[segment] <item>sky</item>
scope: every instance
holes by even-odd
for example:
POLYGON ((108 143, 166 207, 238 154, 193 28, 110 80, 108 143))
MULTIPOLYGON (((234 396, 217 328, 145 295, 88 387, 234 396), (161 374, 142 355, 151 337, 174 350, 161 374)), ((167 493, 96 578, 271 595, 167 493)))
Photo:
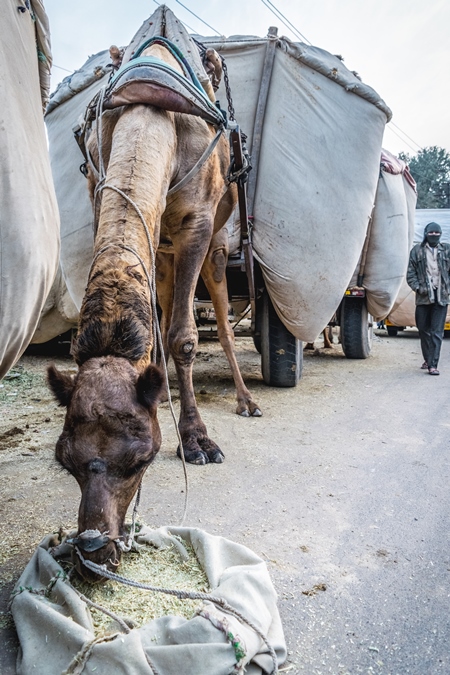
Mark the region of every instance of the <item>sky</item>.
MULTIPOLYGON (((278 33, 296 41, 303 41, 343 57, 347 68, 357 71, 364 82, 374 88, 393 111, 393 120, 386 128, 383 146, 395 155, 402 151, 414 156, 421 148, 437 145, 450 152, 450 89, 449 84, 450 42, 448 37, 450 29, 450 0, 301 0, 168 0, 166 4, 186 26, 188 31, 204 35, 251 35, 266 36, 269 26, 278 26, 278 33), (302 37, 295 33, 289 24, 293 25, 302 37)), ((72 71, 80 68, 89 56, 107 48, 112 44, 126 46, 140 26, 158 7, 155 0, 43 0, 49 18, 54 62, 52 88, 72 71)))

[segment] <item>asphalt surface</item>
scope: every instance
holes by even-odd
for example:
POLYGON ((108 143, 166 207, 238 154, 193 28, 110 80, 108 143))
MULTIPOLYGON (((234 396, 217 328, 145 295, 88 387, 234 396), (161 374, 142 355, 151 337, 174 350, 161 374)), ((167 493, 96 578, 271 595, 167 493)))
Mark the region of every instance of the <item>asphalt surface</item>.
MULTIPOLYGON (((280 672, 342 675, 346 674, 419 675, 450 674, 450 552, 449 443, 450 339, 443 342, 439 378, 420 370, 421 358, 417 331, 407 330, 394 339, 377 330, 370 358, 364 361, 346 360, 337 344, 333 350, 305 353, 303 378, 295 389, 270 389, 261 382, 258 356, 249 340, 238 341, 239 359, 247 383, 263 410, 263 418, 245 419, 234 415, 233 388, 223 356, 215 343, 201 343, 195 385, 202 413, 212 438, 221 445, 226 457, 224 465, 188 466, 189 500, 186 525, 200 527, 248 546, 266 560, 275 586, 288 649, 288 659, 280 672)), ((145 476, 140 515, 151 525, 179 524, 183 511, 185 489, 181 463, 175 456, 176 438, 167 404, 162 405, 159 415, 165 441, 157 459, 145 476)), ((70 476, 60 475, 60 486, 65 495, 64 514, 77 511, 78 489, 70 476)), ((1 675, 13 673, 14 649, 0 656, 1 675)), ((49 499, 49 509, 57 527, 64 506, 49 499)), ((4 634, 11 647, 11 633, 4 634)))

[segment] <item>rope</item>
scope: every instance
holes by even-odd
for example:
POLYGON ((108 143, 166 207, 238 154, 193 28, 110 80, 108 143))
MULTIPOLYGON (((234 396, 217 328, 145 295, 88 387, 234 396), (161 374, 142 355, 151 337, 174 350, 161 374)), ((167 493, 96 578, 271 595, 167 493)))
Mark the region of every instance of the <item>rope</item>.
MULTIPOLYGON (((124 245, 116 245, 130 252, 139 260, 147 279, 151 301, 153 317, 153 338, 152 361, 156 361, 157 349, 159 345, 170 411, 176 430, 182 462, 185 482, 185 501, 184 510, 180 526, 184 524, 188 508, 188 481, 186 464, 183 445, 176 418, 171 397, 169 380, 162 339, 159 323, 156 319, 157 315, 157 302, 155 282, 156 276, 156 259, 152 239, 145 219, 138 205, 125 193, 118 187, 105 183, 106 178, 103 157, 103 138, 102 115, 105 88, 103 87, 99 93, 96 105, 96 131, 99 160, 98 175, 99 179, 94 192, 94 217, 96 213, 98 196, 105 188, 116 192, 132 206, 140 219, 146 235, 151 261, 151 278, 143 260, 135 250, 124 245)), ((169 189, 168 194, 172 194, 182 188, 202 167, 214 150, 224 129, 219 129, 209 145, 195 165, 179 183, 169 189)), ((101 253, 115 245, 109 245, 102 248, 95 256, 89 272, 89 279, 95 262, 101 253)), ((130 534, 127 546, 131 547, 134 536, 133 530, 133 539, 130 534)))
POLYGON ((132 515, 132 522, 128 539, 128 543, 126 544, 119 539, 116 539, 115 542, 120 549, 125 552, 129 552, 131 549, 134 541, 136 522, 137 510, 139 506, 141 494, 142 484, 142 479, 139 484, 134 505, 132 515))
MULTIPOLYGON (((153 328, 156 332, 157 340, 160 350, 162 367, 167 391, 169 408, 174 424, 179 444, 185 482, 185 491, 186 489, 184 510, 180 526, 184 524, 188 509, 189 491, 188 477, 183 445, 174 410, 170 389, 167 365, 164 352, 159 322, 155 319, 156 315, 154 312, 153 317, 153 328)), ((144 261, 134 249, 122 244, 111 244, 102 248, 95 256, 89 273, 89 278, 92 271, 93 266, 98 257, 110 248, 117 247, 131 252, 139 261, 143 268, 151 293, 152 285, 150 277, 144 261)), ((105 184, 103 188, 109 188, 121 192, 119 189, 105 184)), ((121 194, 128 199, 128 197, 123 193, 121 194)))
POLYGON ((71 662, 66 670, 61 675, 81 675, 82 672, 93 650, 96 645, 105 642, 109 642, 117 638, 121 633, 114 633, 116 634, 96 638, 86 643, 76 655, 71 662))
POLYGON ((265 644, 271 656, 274 666, 272 674, 278 674, 278 660, 275 651, 268 641, 266 637, 255 624, 221 598, 207 593, 197 592, 191 592, 175 589, 168 589, 156 587, 129 579, 108 570, 105 565, 99 565, 89 560, 84 559, 77 547, 76 552, 82 563, 86 567, 97 574, 113 581, 141 589, 175 596, 181 599, 190 599, 208 601, 219 607, 223 610, 249 626, 265 644))
POLYGON ((168 196, 173 194, 182 188, 199 172, 203 165, 207 160, 210 156, 214 150, 224 130, 222 126, 217 132, 214 138, 208 146, 197 162, 185 176, 176 184, 168 190, 167 194, 168 196))
MULTIPOLYGON (((99 92, 96 104, 96 131, 99 162, 98 174, 99 180, 94 191, 94 218, 96 213, 98 195, 105 189, 109 189, 121 195, 135 210, 143 226, 146 236, 150 255, 152 276, 150 276, 144 261, 135 250, 124 245, 116 245, 124 250, 128 250, 139 260, 147 279, 151 302, 153 318, 152 324, 153 338, 152 361, 156 361, 157 350, 159 346, 170 411, 174 422, 178 440, 182 462, 185 482, 185 499, 184 510, 180 526, 184 524, 188 508, 188 478, 183 445, 176 418, 171 397, 167 366, 159 323, 157 319, 157 302, 155 281, 156 277, 156 258, 150 232, 144 217, 138 205, 125 193, 117 187, 105 183, 106 177, 103 159, 103 135, 102 118, 103 102, 105 94, 105 86, 99 92)), ((133 511, 132 529, 127 544, 122 544, 126 550, 130 550, 134 540, 135 526, 135 516, 140 496, 141 485, 140 484, 133 511)), ((94 264, 100 255, 109 248, 115 246, 111 244, 104 247, 96 254, 91 265, 88 278, 90 278, 94 264)), ((214 147, 218 140, 219 132, 213 141, 214 147)))
MULTIPOLYGON (((184 522, 188 506, 188 478, 183 445, 175 414, 171 397, 167 366, 159 322, 155 319, 157 315, 157 305, 155 281, 156 277, 156 263, 154 249, 148 226, 142 213, 137 204, 125 193, 115 186, 104 182, 106 178, 104 168, 102 146, 102 130, 101 115, 105 90, 101 89, 96 108, 97 124, 97 140, 99 156, 99 178, 94 195, 94 210, 97 197, 104 189, 109 189, 121 195, 135 210, 143 226, 147 239, 151 261, 151 277, 141 256, 132 248, 122 244, 112 244, 104 247, 95 254, 89 273, 90 278, 94 264, 100 255, 110 248, 116 246, 132 253, 139 261, 147 278, 153 314, 153 342, 152 359, 156 356, 158 344, 160 351, 168 397, 169 407, 176 429, 182 461, 186 487, 185 506, 181 526, 184 522)), ((272 673, 276 675, 278 671, 278 662, 276 654, 266 637, 252 622, 221 598, 204 593, 158 588, 128 579, 108 570, 105 565, 98 565, 89 560, 85 560, 77 547, 74 548, 83 565, 95 573, 105 578, 142 589, 176 596, 180 599, 196 599, 211 602, 247 625, 258 635, 269 651, 274 667, 272 673)), ((117 635, 99 638, 88 643, 76 657, 64 675, 80 673, 95 645, 103 641, 114 639, 117 635), (84 662, 81 670, 71 670, 72 664, 80 664, 80 659, 84 662)), ((221 128, 198 162, 182 181, 168 191, 172 193, 179 189, 195 175, 213 151, 223 131, 221 128)), ((135 536, 135 519, 140 498, 141 488, 140 483, 133 510, 132 525, 127 544, 122 544, 123 550, 130 550, 135 536)), ((129 627, 120 619, 98 604, 96 607, 116 620, 123 627, 125 632, 129 632, 129 627)), ((146 654, 147 661, 154 675, 159 674, 146 654)))
POLYGON ((102 612, 111 618, 118 623, 121 628, 122 628, 123 632, 127 634, 131 632, 131 629, 123 619, 114 613, 102 606, 94 602, 87 597, 76 589, 71 584, 71 587, 77 594, 81 600, 91 607, 97 610, 102 612))

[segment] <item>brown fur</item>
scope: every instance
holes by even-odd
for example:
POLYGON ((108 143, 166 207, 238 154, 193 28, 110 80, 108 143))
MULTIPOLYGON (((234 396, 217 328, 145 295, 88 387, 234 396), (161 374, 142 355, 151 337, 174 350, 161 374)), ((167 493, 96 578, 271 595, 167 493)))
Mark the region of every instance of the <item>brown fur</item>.
MULTIPOLYGON (((49 384, 59 402, 67 408, 63 431, 56 447, 56 458, 78 481, 82 493, 78 522, 79 534, 89 529, 107 533, 111 541, 101 549, 83 555, 114 570, 121 556, 113 539, 124 536, 124 522, 127 509, 148 466, 158 452, 161 440, 156 411, 163 387, 162 375, 155 366, 149 366, 152 346, 152 312, 146 271, 151 275, 151 256, 145 229, 136 211, 122 196, 106 188, 97 197, 94 261, 80 313, 78 337, 74 347, 74 355, 80 369, 74 379, 50 367, 48 374, 49 384)), ((167 198, 168 189, 188 173, 214 137, 216 131, 201 119, 177 114, 143 105, 133 105, 104 114, 102 147, 106 173, 106 184, 119 188, 137 204, 145 219, 154 250, 162 239, 172 243, 171 255, 158 268, 158 288, 165 349, 172 355, 178 375, 181 405, 179 425, 186 461, 199 464, 224 461, 222 451, 209 437, 196 405, 192 381, 192 370, 198 339, 193 313, 194 291, 201 270, 215 304, 221 339, 232 367, 238 390, 238 412, 254 414, 257 409, 242 381, 232 347, 232 333, 228 323, 224 260, 228 252, 226 238, 221 230, 236 203, 236 188, 225 189, 225 179, 229 161, 229 146, 225 137, 221 138, 214 152, 198 173, 183 189, 167 198)), ((153 46, 149 51, 177 66, 163 47, 153 46)), ((89 149, 97 165, 99 153, 94 132, 89 142, 89 149)), ((91 173, 88 181, 94 202, 95 179, 91 173)), ((98 579, 84 567, 80 570, 87 578, 98 579)))

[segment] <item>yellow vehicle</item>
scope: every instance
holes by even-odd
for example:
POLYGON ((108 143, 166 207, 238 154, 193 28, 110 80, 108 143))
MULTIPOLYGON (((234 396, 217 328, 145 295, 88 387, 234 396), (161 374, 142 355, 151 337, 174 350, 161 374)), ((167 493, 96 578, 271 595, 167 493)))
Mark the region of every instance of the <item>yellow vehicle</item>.
MULTIPOLYGON (((397 336, 398 332, 405 330, 406 326, 398 326, 393 324, 389 319, 385 319, 384 322, 387 332, 389 336, 393 337, 397 336)), ((450 337, 450 322, 446 322, 444 326, 444 337, 450 337)))

